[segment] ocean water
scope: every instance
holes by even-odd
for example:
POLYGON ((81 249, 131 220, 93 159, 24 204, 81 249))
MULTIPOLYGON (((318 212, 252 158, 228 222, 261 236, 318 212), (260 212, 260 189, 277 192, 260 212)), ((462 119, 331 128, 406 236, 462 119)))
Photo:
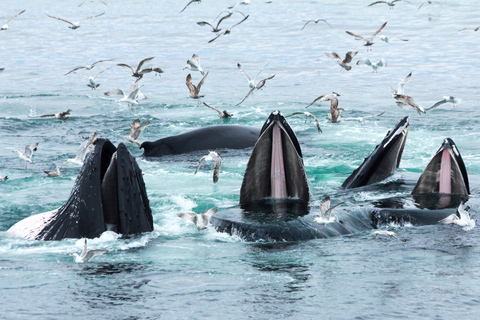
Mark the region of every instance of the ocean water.
MULTIPOLYGON (((299 242, 246 242, 238 237, 215 232, 212 227, 201 233, 177 216, 177 212, 201 212, 215 205, 221 210, 238 204, 240 186, 251 149, 223 151, 219 183, 212 184, 212 165, 204 165, 196 175, 192 175, 203 152, 148 162, 136 146, 130 146, 143 172, 155 224, 154 232, 124 239, 110 232, 89 241, 89 247, 110 251, 86 264, 75 264, 69 253, 82 251, 83 239, 70 239, 53 242, 30 241, 9 236, 5 230, 26 217, 57 208, 67 200, 80 167, 65 162, 74 156, 83 137, 96 133, 118 145, 134 119, 152 120, 139 140, 149 141, 213 124, 240 124, 261 127, 271 112, 278 109, 285 114, 302 110, 318 96, 334 91, 340 94, 339 103, 346 117, 357 117, 386 111, 383 116, 362 122, 352 121, 333 124, 328 121, 329 103, 316 104, 307 110, 318 116, 323 133, 318 133, 314 124, 300 116, 287 119, 299 139, 315 208, 327 194, 334 202, 345 201, 345 210, 366 207, 374 200, 409 194, 419 176, 446 136, 454 140, 463 157, 470 179, 471 195, 467 205, 475 218, 480 210, 480 172, 479 33, 461 28, 479 26, 479 1, 440 1, 417 10, 422 1, 399 3, 392 9, 383 4, 368 7, 369 1, 297 1, 273 0, 271 4, 258 0, 235 7, 250 18, 213 42, 214 32, 195 23, 202 20, 211 21, 235 0, 194 2, 181 14, 185 1, 101 1, 67 1, 1 0, 0 22, 26 8, 26 12, 10 22, 10 30, 0 32, 0 101, 0 176, 8 175, 9 180, 0 184, 0 319, 394 319, 476 319, 480 310, 480 239, 477 229, 467 233, 454 226, 384 226, 408 242, 382 238, 372 239, 371 230, 334 238, 299 242), (342 183, 404 115, 409 115, 411 126, 399 171, 386 180, 398 188, 385 187, 341 190, 342 183), (159 77, 148 73, 142 80, 142 92, 149 97, 133 110, 102 93, 117 88, 127 91, 133 81, 129 69, 114 66, 118 62, 134 65, 146 57, 156 57, 146 66, 160 66, 165 72, 159 77), (203 67, 209 74, 201 90, 204 102, 235 114, 232 119, 219 120, 215 112, 187 97, 185 62, 196 52, 203 67), (396 107, 389 87, 395 87, 410 72, 414 73, 405 90, 425 109, 448 94, 463 99, 458 109, 447 103, 423 115, 396 107), (269 62, 259 77, 276 76, 237 107, 250 88, 235 64, 239 62, 252 77, 269 62), (74 67, 88 64, 101 59, 113 59, 81 73, 92 76, 104 68, 113 66, 97 77, 100 87, 95 91, 87 87, 88 80, 79 74, 63 75, 74 67), (388 44, 377 38, 371 52, 345 30, 369 36, 385 21, 389 21, 381 33, 392 39, 388 44), (347 51, 357 51, 351 71, 341 72, 335 61, 325 56, 324 51, 334 51, 343 57, 347 51), (39 141, 33 162, 24 170, 24 163, 11 151, 39 141), (44 14, 77 20, 105 12, 103 16, 84 21, 79 29, 71 31, 66 23, 49 18, 44 14), (356 60, 367 57, 374 61, 384 58, 388 66, 373 74, 371 67, 355 65, 356 60), (46 113, 60 112, 72 108, 71 118, 64 124, 53 118, 33 118, 46 113), (52 170, 61 165, 62 176, 49 178, 42 171, 52 170), (306 20, 324 18, 332 25, 310 23, 301 31, 306 20)), ((220 26, 226 29, 243 17, 236 12, 220 26)), ((198 72, 191 72, 195 85, 202 78, 198 72)))

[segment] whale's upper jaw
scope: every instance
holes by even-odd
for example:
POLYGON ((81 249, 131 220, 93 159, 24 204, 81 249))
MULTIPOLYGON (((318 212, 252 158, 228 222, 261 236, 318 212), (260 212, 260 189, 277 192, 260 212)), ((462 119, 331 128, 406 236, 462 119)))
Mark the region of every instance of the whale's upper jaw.
POLYGON ((309 201, 309 190, 305 172, 304 170, 300 147, 295 135, 283 116, 279 111, 275 111, 269 117, 262 128, 261 133, 253 150, 246 169, 240 193, 240 204, 244 204, 266 198, 284 199, 285 198, 297 198, 307 202, 309 201))
POLYGON ((435 193, 448 194, 466 195, 470 194, 469 184, 467 172, 462 158, 454 142, 450 138, 446 138, 437 152, 426 167, 417 182, 411 194, 431 194, 435 193))

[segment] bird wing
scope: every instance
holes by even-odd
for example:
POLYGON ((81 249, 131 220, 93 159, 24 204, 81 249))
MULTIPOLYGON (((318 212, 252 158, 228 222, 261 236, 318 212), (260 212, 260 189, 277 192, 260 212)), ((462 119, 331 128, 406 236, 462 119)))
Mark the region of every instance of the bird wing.
POLYGON ((27 157, 31 157, 34 151, 37 151, 38 141, 37 143, 31 144, 26 146, 25 149, 24 153, 27 157))
POLYGON ((247 94, 243 99, 241 102, 236 105, 237 106, 244 102, 248 97, 256 88, 257 87, 252 87, 254 88, 251 88, 247 94))
POLYGON ((218 22, 216 26, 216 29, 218 29, 220 24, 221 24, 222 21, 227 19, 231 17, 233 13, 234 12, 229 12, 228 14, 221 18, 218 22))
POLYGON ((330 197, 328 196, 326 196, 322 201, 320 205, 321 218, 322 217, 328 217, 327 213, 329 212, 330 206, 330 197))
POLYGON ((86 67, 82 66, 78 66, 80 67, 77 67, 66 73, 63 75, 67 75, 71 73, 76 71, 77 70, 82 69, 86 69, 86 67))
POLYGON ((377 34, 381 32, 384 27, 385 27, 387 23, 386 21, 383 25, 382 23, 382 27, 381 25, 380 27, 373 35, 372 33, 372 38, 376 36, 377 34))
POLYGON ((156 57, 151 57, 149 58, 143 59, 138 65, 136 69, 137 74, 138 72, 141 68, 143 64, 155 58, 156 57))
POLYGON ((464 204, 462 200, 457 210, 460 216, 460 219, 467 221, 470 220, 470 216, 468 212, 464 209, 464 204))
POLYGON ((85 256, 87 252, 87 238, 86 240, 85 238, 84 243, 83 249, 80 255, 80 257, 83 257, 81 258, 85 257, 85 256))
POLYGON ((214 110, 219 113, 220 117, 223 113, 221 111, 213 107, 212 107, 204 102, 203 103, 204 105, 209 108, 213 110, 214 110))
POLYGON ((133 135, 131 134, 134 139, 137 140, 141 134, 150 123, 150 120, 147 121, 143 123, 139 126, 136 129, 133 135))
POLYGON ((335 206, 331 207, 328 209, 326 214, 327 216, 331 216, 331 214, 335 208, 345 203, 343 202, 336 204, 335 206))
POLYGON ((13 19, 21 14, 25 12, 25 10, 22 10, 22 11, 18 13, 12 17, 8 20, 7 20, 5 24, 7 24, 13 19))
POLYGON ((80 160, 78 161, 83 161, 87 152, 87 149, 90 143, 89 139, 85 139, 78 148, 77 151, 77 155, 76 153, 75 159, 80 160))
POLYGON ((194 217, 195 219, 196 215, 195 213, 178 213, 177 215, 181 218, 186 220, 189 221, 194 222, 194 217))
POLYGON ((207 77, 209 72, 207 72, 200 82, 198 84, 196 88, 197 88, 197 93, 199 93, 201 88, 201 87, 205 81, 206 77, 207 77))
POLYGON ((207 42, 210 43, 212 42, 221 36, 221 35, 225 34, 225 31, 222 32, 218 34, 216 34, 218 35, 207 42))
POLYGON ((95 256, 104 254, 108 252, 108 250, 89 250, 86 254, 84 258, 84 261, 87 262, 91 260, 95 256))
POLYGON ((114 59, 101 59, 103 60, 99 60, 91 64, 90 66, 93 68, 93 66, 99 63, 108 61, 112 61, 114 59))
POLYGON ((418 7, 417 11, 427 2, 429 1, 426 1, 424 2, 418 7))
POLYGON ((207 156, 202 156, 202 157, 199 161, 195 171, 194 176, 198 171, 198 170, 200 167, 203 161, 207 162, 206 161, 207 156))
POLYGON ((88 147, 86 151, 86 154, 90 152, 91 152, 94 147, 94 144, 98 137, 97 132, 94 132, 94 134, 92 138, 89 143, 88 147))
POLYGON ((201 216, 207 219, 208 222, 215 213, 216 213, 217 209, 218 208, 214 207, 212 208, 211 208, 201 213, 201 216))
POLYGON ((372 65, 371 61, 367 58, 368 59, 361 59, 356 62, 357 65, 361 65, 366 64, 364 65, 372 66, 372 65))
MULTIPOLYGON (((201 26, 208 25, 213 29, 211 30, 215 30, 215 29, 209 22, 205 21, 200 21, 196 23, 201 26)), ((188 64, 188 61, 187 62, 188 64)))
POLYGON ((314 20, 310 20, 308 21, 304 24, 304 25, 301 30, 303 30, 306 26, 308 23, 316 21, 314 20))
POLYGON ((349 51, 351 52, 347 52, 344 60, 342 61, 345 63, 350 63, 353 59, 353 57, 359 52, 357 51, 349 51))
POLYGON ((188 74, 186 78, 186 84, 189 90, 191 95, 194 95, 196 91, 196 87, 191 82, 192 79, 191 74, 188 74))
POLYGON ((51 16, 47 14, 46 14, 48 17, 62 21, 63 21, 72 25, 74 25, 73 23, 65 19, 57 17, 51 16))
POLYGON ((103 12, 103 13, 96 15, 85 18, 79 21, 79 23, 86 20, 101 16, 105 14, 105 12, 103 12))
POLYGON ((60 114, 61 117, 65 117, 66 115, 70 115, 72 112, 72 110, 70 109, 66 110, 68 111, 62 112, 60 114))
POLYGON ((105 71, 111 68, 112 67, 109 67, 100 71, 93 77, 94 79, 99 75, 105 71))
POLYGON ((354 38, 360 39, 367 40, 362 36, 349 31, 346 31, 346 33, 350 35, 356 37, 354 38))
POLYGON ((399 94, 403 95, 404 93, 404 88, 405 86, 409 81, 412 75, 411 71, 398 85, 398 89, 396 93, 399 94))
POLYGON ((116 89, 112 90, 109 91, 103 93, 108 96, 119 95, 125 96, 125 93, 120 89, 116 89))
POLYGON ((254 81, 255 81, 259 74, 268 66, 269 62, 256 74, 256 75, 253 80, 254 81))
POLYGON ((457 214, 452 214, 443 219, 437 222, 440 224, 451 224, 454 220, 458 220, 458 218, 457 214))
POLYGON ((192 0, 179 12, 183 12, 193 1, 194 3, 194 0, 192 0))
POLYGON ((323 95, 322 95, 318 97, 315 99, 314 100, 310 105, 306 106, 307 109, 309 107, 319 100, 326 96, 325 94, 323 95))
POLYGON ((248 15, 245 17, 240 21, 235 24, 229 28, 230 30, 234 27, 242 23, 247 19, 248 19, 249 15, 248 15))
POLYGON ((377 64, 377 66, 384 67, 388 66, 387 65, 386 60, 382 58, 377 64))
POLYGON ((365 116, 364 117, 352 118, 343 118, 339 121, 344 121, 353 120, 362 121, 368 118, 371 118, 383 115, 385 112, 385 111, 383 112, 378 114, 365 116))
POLYGON ((337 53, 333 52, 326 52, 324 53, 328 56, 327 57, 337 60, 341 60, 340 56, 337 53))
POLYGON ((197 69, 200 65, 200 63, 198 55, 194 54, 193 54, 191 59, 187 60, 187 64, 191 65, 193 67, 197 67, 197 69))
POLYGON ((275 77, 275 74, 271 76, 263 79, 256 84, 255 87, 256 89, 260 89, 265 85, 266 81, 271 79, 275 77))
POLYGON ((221 165, 221 157, 219 153, 218 152, 214 152, 216 153, 215 162, 215 164, 213 176, 213 182, 215 183, 217 182, 219 178, 219 174, 221 165))
POLYGON ((247 79, 250 83, 251 80, 250 77, 249 77, 243 68, 240 63, 237 63, 237 66, 247 79))
POLYGON ((127 99, 136 100, 137 95, 140 88, 140 87, 134 90, 135 91, 130 92, 127 99))
POLYGON ((56 115, 54 114, 45 114, 41 115, 36 117, 36 118, 51 117, 56 115))
POLYGON ((442 100, 441 100, 437 102, 433 105, 425 110, 426 111, 433 109, 447 102, 448 101, 442 100))
POLYGON ((377 1, 375 2, 374 2, 368 5, 368 6, 372 6, 376 4, 385 3, 387 3, 387 1, 377 1))
POLYGON ((134 134, 137 129, 140 125, 140 121, 137 117, 137 119, 135 119, 132 123, 130 127, 130 136, 132 136, 132 138, 134 134))
POLYGON ((135 73, 135 70, 130 66, 126 64, 120 63, 121 64, 117 64, 117 66, 126 67, 130 69, 131 69, 132 73, 135 73))

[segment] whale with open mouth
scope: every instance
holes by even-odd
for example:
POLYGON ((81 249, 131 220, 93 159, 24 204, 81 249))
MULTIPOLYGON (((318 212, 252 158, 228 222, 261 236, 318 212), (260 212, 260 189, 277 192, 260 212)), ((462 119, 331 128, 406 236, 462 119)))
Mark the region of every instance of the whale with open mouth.
POLYGON ((117 148, 107 139, 97 139, 94 149, 90 153, 79 173, 72 191, 66 203, 56 210, 34 215, 20 221, 11 227, 7 232, 13 235, 35 240, 59 240, 67 238, 94 238, 100 236, 104 231, 111 230, 123 235, 129 235, 153 231, 153 219, 141 171, 135 159, 130 153, 124 144, 120 143, 117 148))

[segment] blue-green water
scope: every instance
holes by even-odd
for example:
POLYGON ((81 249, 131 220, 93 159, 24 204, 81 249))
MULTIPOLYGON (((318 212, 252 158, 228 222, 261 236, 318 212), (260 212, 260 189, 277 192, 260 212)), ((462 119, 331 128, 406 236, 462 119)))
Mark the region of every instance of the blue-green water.
MULTIPOLYGON (((229 34, 209 43, 215 34, 195 23, 202 20, 211 21, 233 1, 201 1, 178 13, 188 1, 107 1, 107 6, 96 0, 77 7, 81 1, 1 1, 0 22, 26 8, 26 12, 9 23, 10 30, 0 32, 0 100, 0 174, 10 179, 0 184, 0 319, 185 319, 189 318, 260 319, 365 319, 396 318, 475 319, 479 309, 480 238, 476 229, 468 233, 452 226, 390 226, 406 243, 390 239, 372 239, 370 232, 297 243, 246 243, 237 237, 216 233, 211 227, 199 235, 194 226, 178 218, 177 213, 191 210, 199 212, 216 205, 220 210, 237 204, 244 170, 251 150, 224 151, 219 183, 213 185, 210 165, 193 175, 201 153, 152 162, 141 158, 142 151, 131 147, 143 172, 155 224, 155 232, 123 240, 110 233, 89 241, 91 247, 110 250, 87 265, 75 264, 69 254, 82 251, 82 240, 41 242, 12 238, 4 232, 21 219, 59 207, 67 200, 80 167, 65 162, 74 156, 83 136, 97 133, 118 145, 135 118, 152 121, 139 140, 148 141, 213 124, 245 124, 260 127, 272 110, 279 109, 285 114, 301 110, 319 95, 336 91, 346 118, 387 111, 383 116, 364 122, 328 123, 328 103, 318 104, 307 109, 319 118, 323 133, 318 134, 314 125, 301 117, 288 119, 302 147, 307 175, 315 207, 326 194, 352 209, 367 206, 372 200, 409 194, 412 186, 344 191, 340 185, 402 117, 409 114, 411 127, 399 171, 388 180, 393 182, 404 176, 416 180, 445 137, 453 138, 462 154, 469 175, 472 194, 467 204, 474 217, 480 209, 479 80, 478 73, 480 45, 478 32, 458 29, 478 26, 480 6, 476 1, 444 1, 417 9, 421 2, 397 3, 392 10, 385 5, 367 6, 370 1, 256 1, 236 8, 251 16, 229 34), (82 73, 90 75, 117 63, 135 64, 148 57, 156 57, 147 66, 161 66, 165 72, 160 78, 148 73, 142 80, 142 91, 149 97, 133 110, 102 93, 117 88, 128 90, 133 81, 128 69, 114 66, 96 78, 101 85, 95 92, 86 86, 88 80, 78 74, 62 75, 75 67, 108 58, 114 59, 82 73), (207 104, 235 114, 226 121, 187 96, 185 61, 197 53, 204 69, 210 72, 201 91, 207 104), (423 116, 396 106, 389 90, 410 72, 414 73, 405 91, 426 109, 447 94, 463 99, 458 110, 447 103, 423 116), (246 80, 235 65, 240 62, 252 77, 269 61, 261 76, 276 75, 263 90, 254 93, 241 106, 235 106, 249 90, 246 80), (344 31, 370 35, 385 21, 389 22, 381 34, 410 40, 386 43, 377 39, 371 52, 344 31), (334 51, 342 55, 351 50, 358 51, 350 72, 341 72, 336 62, 325 56, 324 51, 334 51), (40 143, 28 170, 12 151, 34 142, 40 143), (70 30, 64 22, 48 18, 45 14, 77 20, 106 11, 104 16, 84 21, 78 30, 70 30), (374 61, 385 58, 388 66, 373 74, 370 67, 355 65, 356 60, 368 57, 374 61), (52 118, 37 119, 31 117, 70 109, 74 111, 66 124, 52 118), (303 31, 299 31, 307 20, 325 18, 332 26, 310 23, 303 31), (43 172, 59 166, 63 175, 49 179, 43 172)), ((236 12, 221 25, 227 28, 242 18, 236 12)), ((200 81, 202 75, 193 71, 193 83, 200 81)))

